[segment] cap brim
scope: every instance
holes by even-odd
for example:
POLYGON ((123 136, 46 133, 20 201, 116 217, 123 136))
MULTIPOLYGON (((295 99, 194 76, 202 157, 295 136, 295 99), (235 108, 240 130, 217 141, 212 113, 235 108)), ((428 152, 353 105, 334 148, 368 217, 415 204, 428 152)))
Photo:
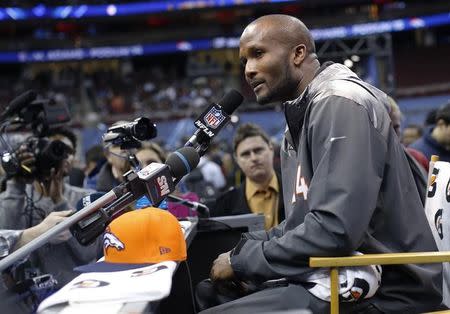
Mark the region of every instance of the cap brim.
POLYGON ((85 273, 94 272, 112 272, 129 270, 139 268, 150 266, 156 264, 154 263, 136 264, 132 264, 112 263, 101 261, 103 262, 99 262, 80 266, 74 268, 74 271, 85 273))

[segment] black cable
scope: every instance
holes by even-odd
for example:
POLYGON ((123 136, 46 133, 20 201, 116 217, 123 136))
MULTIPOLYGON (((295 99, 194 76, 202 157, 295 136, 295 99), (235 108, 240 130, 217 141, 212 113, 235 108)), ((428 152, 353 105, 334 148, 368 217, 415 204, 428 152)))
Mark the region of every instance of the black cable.
POLYGON ((199 313, 198 312, 195 301, 194 292, 193 288, 192 279, 188 262, 186 259, 184 262, 186 266, 188 277, 188 281, 190 292, 193 309, 195 314, 199 313))

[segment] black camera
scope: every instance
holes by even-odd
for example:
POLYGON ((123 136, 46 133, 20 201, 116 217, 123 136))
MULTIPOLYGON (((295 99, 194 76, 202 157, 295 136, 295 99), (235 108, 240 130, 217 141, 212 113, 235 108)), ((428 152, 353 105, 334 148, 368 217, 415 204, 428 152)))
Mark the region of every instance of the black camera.
POLYGON ((44 137, 46 131, 52 126, 70 121, 70 117, 68 109, 65 104, 58 103, 51 99, 37 99, 37 94, 31 90, 18 97, 9 104, 1 116, 2 124, 1 130, 4 130, 3 126, 14 125, 19 125, 19 127, 31 127, 33 135, 26 140, 23 144, 27 151, 31 152, 35 158, 35 170, 31 171, 25 165, 21 165, 17 157, 16 151, 7 151, 2 154, 1 161, 8 178, 19 176, 27 178, 35 178, 42 179, 49 176, 51 168, 58 168, 71 151, 71 148, 61 141, 57 140, 52 141, 44 137))
POLYGON ((156 125, 149 119, 145 117, 140 117, 131 122, 127 122, 117 125, 110 127, 107 132, 103 137, 104 142, 119 146, 123 149, 140 148, 141 146, 140 141, 150 140, 157 136, 157 132, 156 125))

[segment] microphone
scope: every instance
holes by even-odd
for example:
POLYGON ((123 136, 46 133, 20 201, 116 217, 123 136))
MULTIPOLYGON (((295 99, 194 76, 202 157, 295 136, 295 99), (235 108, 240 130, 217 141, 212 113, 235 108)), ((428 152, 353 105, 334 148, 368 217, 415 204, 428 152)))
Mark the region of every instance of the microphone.
POLYGON ((210 141, 228 122, 230 120, 230 116, 243 101, 243 96, 236 90, 232 89, 227 93, 224 96, 217 104, 213 103, 202 113, 194 123, 198 129, 190 139, 186 142, 185 147, 194 147, 200 155, 203 155, 207 149, 210 141))
MULTIPOLYGON (((113 189, 114 193, 121 196, 115 200, 115 201, 85 217, 72 226, 70 230, 79 243, 83 245, 87 245, 94 242, 97 237, 102 234, 108 224, 122 213, 125 208, 145 194, 155 207, 171 193, 175 190, 176 181, 191 171, 197 166, 200 157, 194 148, 190 147, 183 147, 169 155, 165 164, 155 163, 150 164, 138 172, 130 171, 125 174, 126 181, 113 189)), ((95 193, 87 197, 82 198, 78 203, 82 208, 83 204, 87 205, 104 195, 101 193, 95 193)))
POLYGON ((34 90, 30 90, 23 93, 17 97, 13 99, 5 109, 5 110, 1 115, 0 120, 3 120, 10 116, 14 115, 20 111, 37 98, 37 94, 34 90))
POLYGON ((198 212, 199 216, 205 217, 209 217, 210 215, 210 211, 208 207, 204 204, 194 201, 187 200, 176 196, 174 195, 168 195, 168 200, 188 207, 189 208, 193 209, 198 212))

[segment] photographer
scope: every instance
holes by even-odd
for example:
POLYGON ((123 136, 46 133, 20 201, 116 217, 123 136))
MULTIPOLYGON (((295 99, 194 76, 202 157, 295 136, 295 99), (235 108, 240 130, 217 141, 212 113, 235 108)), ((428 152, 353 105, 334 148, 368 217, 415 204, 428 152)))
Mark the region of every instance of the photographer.
MULTIPOLYGON (((7 182, 6 190, 0 194, 0 229, 26 229, 37 225, 53 212, 59 212, 74 208, 77 201, 84 196, 94 191, 83 189, 64 183, 64 179, 70 169, 70 163, 75 152, 76 138, 72 131, 66 128, 51 129, 45 133, 48 137, 43 139, 48 140, 47 148, 51 145, 63 147, 61 160, 44 159, 29 149, 28 141, 16 150, 15 154, 20 166, 25 171, 19 171, 12 179, 7 182), (40 167, 35 166, 39 162, 40 167)), ((76 276, 72 269, 77 266, 88 263, 97 258, 101 250, 99 241, 87 247, 81 246, 67 231, 67 237, 60 243, 51 242, 37 250, 30 256, 31 266, 37 268, 32 270, 25 269, 25 273, 33 273, 46 274, 52 274, 58 283, 57 288, 61 287, 76 276)))

